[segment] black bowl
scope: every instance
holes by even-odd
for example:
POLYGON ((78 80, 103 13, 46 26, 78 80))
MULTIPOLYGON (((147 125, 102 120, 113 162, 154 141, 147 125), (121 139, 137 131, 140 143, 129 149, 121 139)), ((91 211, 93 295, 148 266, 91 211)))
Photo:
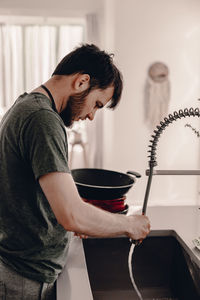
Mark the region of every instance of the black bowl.
POLYGON ((79 193, 82 198, 91 199, 101 200, 112 199, 117 199, 123 197, 133 185, 136 179, 127 174, 101 169, 87 168, 85 169, 73 169, 71 172, 79 193))

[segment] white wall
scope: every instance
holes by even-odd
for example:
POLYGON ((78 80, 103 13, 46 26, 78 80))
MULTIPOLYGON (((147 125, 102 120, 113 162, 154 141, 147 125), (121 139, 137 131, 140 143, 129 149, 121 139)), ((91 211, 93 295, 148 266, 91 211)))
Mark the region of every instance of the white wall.
MULTIPOLYGON (((106 114, 105 119, 104 168, 119 170, 124 172, 130 169, 140 172, 143 176, 129 193, 128 201, 137 204, 143 202, 147 178, 144 171, 148 168, 147 148, 151 133, 144 120, 144 88, 148 66, 155 61, 164 61, 170 69, 171 95, 170 112, 183 107, 199 106, 197 99, 200 95, 200 0, 152 0, 148 1, 144 0, 117 0, 113 2, 113 7, 110 11, 111 16, 114 16, 114 49, 116 60, 124 76, 124 90, 121 103, 110 120, 110 113, 106 114)), ((189 120, 179 121, 165 130, 158 146, 158 169, 199 169, 199 141, 189 129, 183 126, 188 122, 199 128, 199 118, 189 120)), ((198 182, 198 177, 174 176, 154 176, 152 185, 149 204, 197 204, 198 182)))

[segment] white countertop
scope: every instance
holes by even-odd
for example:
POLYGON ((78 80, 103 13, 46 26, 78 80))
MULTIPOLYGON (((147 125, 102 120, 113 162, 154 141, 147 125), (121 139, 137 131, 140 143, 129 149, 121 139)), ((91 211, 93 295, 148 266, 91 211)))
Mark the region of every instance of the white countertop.
MULTIPOLYGON (((188 253, 193 261, 200 267, 200 251, 196 248, 194 246, 192 242, 193 239, 200 236, 200 211, 199 206, 153 206, 147 208, 147 216, 149 217, 151 224, 151 229, 150 236, 154 236, 158 235, 161 236, 168 235, 175 236, 177 239, 188 253)), ((93 299, 90 286, 84 254, 83 247, 81 239, 77 237, 73 237, 70 244, 66 265, 62 273, 59 277, 57 283, 57 300, 71 300, 84 299, 91 300, 93 299)), ((142 208, 130 206, 128 214, 133 213, 140 214, 142 208)))

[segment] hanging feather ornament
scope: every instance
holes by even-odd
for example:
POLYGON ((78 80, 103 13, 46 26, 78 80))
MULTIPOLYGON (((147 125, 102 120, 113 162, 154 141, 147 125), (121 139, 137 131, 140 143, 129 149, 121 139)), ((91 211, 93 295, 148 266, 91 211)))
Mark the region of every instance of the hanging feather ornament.
POLYGON ((156 62, 149 67, 146 88, 146 95, 145 99, 146 105, 146 120, 151 129, 152 129, 167 115, 169 106, 170 96, 170 85, 168 77, 169 73, 168 67, 163 63, 159 62, 156 62))

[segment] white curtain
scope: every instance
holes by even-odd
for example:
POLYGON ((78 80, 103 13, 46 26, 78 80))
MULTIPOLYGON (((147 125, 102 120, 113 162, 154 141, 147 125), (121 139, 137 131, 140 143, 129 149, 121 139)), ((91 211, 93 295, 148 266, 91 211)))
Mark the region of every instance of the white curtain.
MULTIPOLYGON (((89 166, 92 167, 98 168, 102 168, 102 164, 103 142, 103 127, 102 129, 103 123, 103 112, 101 111, 97 112, 95 118, 92 122, 88 121, 87 120, 86 127, 88 138, 88 150, 89 166)), ((100 37, 99 32, 98 19, 96 15, 94 14, 88 14, 86 17, 87 26, 86 37, 88 43, 92 43, 100 47, 100 37)))
POLYGON ((23 75, 23 50, 22 52, 23 44, 23 32, 21 26, 0 26, 0 108, 2 113, 11 105, 24 88, 23 75))
POLYGON ((55 67, 62 57, 72 50, 74 47, 83 42, 84 30, 83 25, 64 25, 60 26, 52 25, 0 25, 0 114, 6 111, 13 103, 17 97, 25 91, 29 92, 40 84, 49 79, 55 67))
POLYGON ((51 75, 52 71, 55 67, 57 59, 56 44, 57 28, 54 26, 26 26, 24 29, 24 41, 25 45, 24 58, 24 67, 26 76, 25 77, 25 90, 30 91, 34 88, 38 86, 43 82, 47 80, 51 75))
POLYGON ((69 26, 63 25, 58 27, 58 61, 61 59, 75 47, 81 46, 80 45, 82 42, 83 44, 84 36, 83 26, 69 26))

